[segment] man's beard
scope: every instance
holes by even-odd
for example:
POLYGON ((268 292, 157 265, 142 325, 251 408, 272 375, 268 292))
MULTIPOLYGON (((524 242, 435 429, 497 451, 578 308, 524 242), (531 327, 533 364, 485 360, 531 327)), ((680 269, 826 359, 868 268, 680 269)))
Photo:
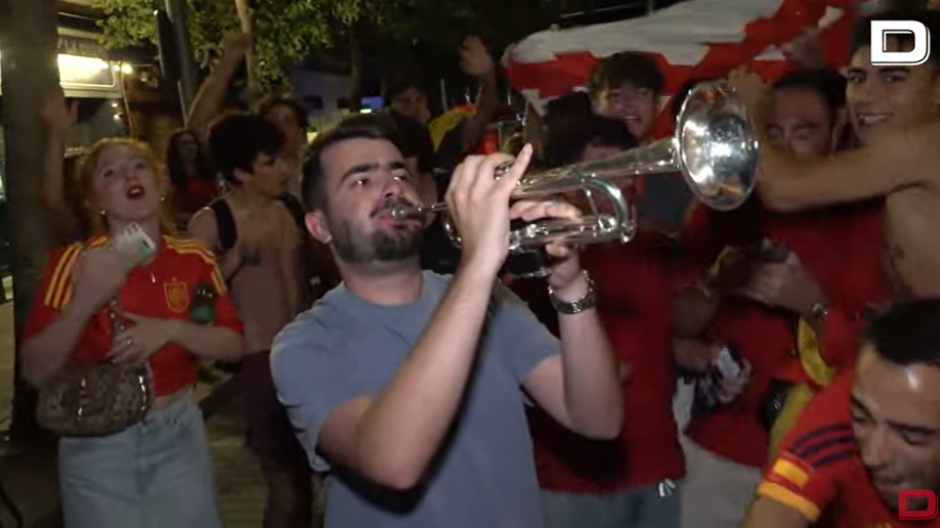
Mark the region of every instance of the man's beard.
MULTIPOLYGON (((423 238, 423 226, 413 223, 397 225, 390 231, 376 231, 368 236, 355 228, 351 220, 332 222, 334 228, 332 244, 339 258, 350 264, 383 263, 393 263, 411 259, 419 256, 423 238)), ((413 205, 406 202, 387 203, 372 213, 373 217, 383 211, 400 203, 407 206, 413 205)))

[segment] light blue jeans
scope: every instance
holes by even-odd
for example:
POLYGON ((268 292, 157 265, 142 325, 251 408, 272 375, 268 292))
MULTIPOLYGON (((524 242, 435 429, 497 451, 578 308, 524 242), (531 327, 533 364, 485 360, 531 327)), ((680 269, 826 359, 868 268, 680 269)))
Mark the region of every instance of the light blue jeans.
POLYGON ((91 438, 62 438, 59 445, 59 473, 65 528, 223 528, 217 507, 212 462, 205 428, 201 413, 188 394, 164 408, 153 412, 143 421, 115 435, 91 438))
POLYGON ((668 481, 657 485, 632 488, 601 495, 564 493, 542 490, 541 498, 546 528, 678 528, 680 519, 680 495, 677 482, 668 481))

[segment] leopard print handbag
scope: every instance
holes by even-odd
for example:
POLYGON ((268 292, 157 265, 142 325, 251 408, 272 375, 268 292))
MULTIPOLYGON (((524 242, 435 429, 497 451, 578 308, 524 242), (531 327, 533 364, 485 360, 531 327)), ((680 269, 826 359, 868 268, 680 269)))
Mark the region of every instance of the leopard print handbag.
MULTIPOLYGON (((96 364, 76 366, 67 366, 49 380, 40 390, 37 411, 37 420, 39 425, 61 436, 72 437, 108 436, 122 431, 144 419, 152 406, 155 397, 152 372, 147 362, 127 364, 96 364)), ((115 336, 127 327, 116 313, 116 302, 112 301, 108 313, 115 336)))

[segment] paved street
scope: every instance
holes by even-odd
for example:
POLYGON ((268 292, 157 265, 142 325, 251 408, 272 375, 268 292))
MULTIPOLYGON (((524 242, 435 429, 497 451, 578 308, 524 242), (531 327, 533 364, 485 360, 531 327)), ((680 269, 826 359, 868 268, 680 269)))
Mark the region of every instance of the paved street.
MULTIPOLYGON (((261 528, 265 489, 259 470, 242 445, 242 428, 237 409, 237 402, 232 402, 210 419, 208 423, 215 464, 221 511, 227 528, 261 528)), ((25 526, 32 528, 51 528, 60 526, 55 515, 58 502, 55 463, 51 457, 26 456, 0 446, 0 480, 13 500, 23 512, 26 521, 25 526)), ((7 430, 9 420, 14 360, 13 343, 12 303, 0 304, 0 421, 0 429, 7 430)), ((7 528, 15 526, 4 505, 0 505, 0 528, 7 528)), ((200 395, 206 394, 212 387, 200 386, 196 392, 200 395)))

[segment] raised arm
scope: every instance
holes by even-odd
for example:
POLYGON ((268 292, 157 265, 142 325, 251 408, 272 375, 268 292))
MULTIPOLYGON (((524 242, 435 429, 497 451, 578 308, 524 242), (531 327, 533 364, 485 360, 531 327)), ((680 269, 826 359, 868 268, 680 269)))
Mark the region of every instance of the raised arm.
POLYGON ((905 188, 921 185, 933 185, 940 177, 940 122, 899 130, 887 130, 877 136, 871 143, 856 150, 840 153, 822 161, 798 161, 763 142, 761 149, 761 172, 758 179, 758 190, 763 203, 770 209, 784 212, 801 210, 883 196, 905 188))
POLYGON ((771 145, 766 136, 767 130, 762 121, 765 113, 766 87, 759 76, 740 67, 729 75, 728 81, 735 89, 752 118, 761 141, 758 180, 758 193, 766 208, 781 212, 791 212, 862 200, 887 195, 902 189, 915 186, 933 186, 940 178, 940 150, 936 147, 940 142, 940 121, 902 128, 886 129, 871 133, 867 145, 851 151, 841 152, 822 160, 799 160, 771 145))
MULTIPOLYGON (((562 348, 561 354, 544 359, 524 381, 525 388, 542 407, 560 423, 569 429, 586 437, 597 439, 613 439, 621 433, 624 420, 620 373, 611 345, 596 309, 592 308, 577 314, 559 313, 559 330, 562 348)), ((561 301, 570 302, 583 298, 590 291, 584 279, 580 279, 568 290, 557 295, 561 301)), ((520 329, 520 334, 531 329, 520 329)))
POLYGON ((480 82, 480 89, 476 101, 474 114, 467 118, 461 125, 461 143, 465 152, 471 149, 480 139, 485 131, 487 126, 494 118, 498 103, 498 89, 496 72, 492 58, 479 37, 474 36, 465 39, 461 51, 461 68, 467 73, 477 78, 480 82))
POLYGON ((63 91, 58 87, 47 102, 42 114, 47 128, 47 144, 44 156, 44 166, 42 178, 42 205, 52 216, 59 237, 67 239, 76 234, 78 222, 65 197, 65 178, 64 161, 66 150, 66 140, 68 129, 73 126, 77 118, 77 104, 68 105, 63 91))
POLYGON ((193 131, 204 141, 208 136, 209 125, 221 112, 224 104, 226 91, 251 45, 251 36, 244 34, 240 34, 227 38, 223 44, 223 54, 219 61, 202 84, 194 100, 186 121, 187 127, 193 131))

